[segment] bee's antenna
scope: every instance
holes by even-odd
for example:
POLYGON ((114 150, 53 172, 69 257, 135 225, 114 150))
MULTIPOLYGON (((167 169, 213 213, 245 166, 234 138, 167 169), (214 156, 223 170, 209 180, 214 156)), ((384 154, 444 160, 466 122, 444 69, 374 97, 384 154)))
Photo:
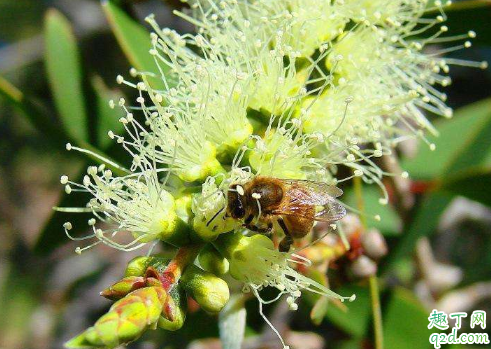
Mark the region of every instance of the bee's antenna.
POLYGON ((262 212, 261 205, 259 200, 261 197, 262 196, 258 193, 253 193, 252 196, 256 201, 258 206, 258 216, 257 220, 259 220, 259 216, 260 218, 262 212))
POLYGON ((206 226, 208 227, 211 223, 225 208, 226 207, 222 207, 220 210, 215 213, 211 219, 207 222, 206 226))

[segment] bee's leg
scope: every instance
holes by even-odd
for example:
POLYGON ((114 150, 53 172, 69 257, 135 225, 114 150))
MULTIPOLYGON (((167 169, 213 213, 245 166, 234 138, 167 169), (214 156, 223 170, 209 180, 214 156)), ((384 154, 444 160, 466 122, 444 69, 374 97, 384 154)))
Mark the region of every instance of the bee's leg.
POLYGON ((293 240, 291 236, 287 235, 280 241, 278 248, 280 252, 289 252, 290 249, 293 243, 293 240))
POLYGON ((259 233, 270 233, 273 227, 273 223, 272 222, 268 222, 266 227, 259 227, 258 225, 252 224, 252 221, 254 217, 253 215, 249 215, 244 222, 244 226, 248 229, 259 233))
POLYGON ((246 226, 250 225, 254 217, 251 213, 245 220, 244 222, 246 226))
POLYGON ((285 235, 285 236, 281 241, 279 245, 279 251, 282 252, 287 252, 290 250, 291 246, 293 243, 293 238, 292 238, 288 229, 283 219, 284 218, 278 218, 278 223, 282 229, 285 235))
POLYGON ((255 232, 262 233, 267 233, 271 232, 272 228, 273 228, 272 223, 268 223, 267 227, 260 227, 256 225, 252 224, 244 224, 245 227, 250 230, 255 232))

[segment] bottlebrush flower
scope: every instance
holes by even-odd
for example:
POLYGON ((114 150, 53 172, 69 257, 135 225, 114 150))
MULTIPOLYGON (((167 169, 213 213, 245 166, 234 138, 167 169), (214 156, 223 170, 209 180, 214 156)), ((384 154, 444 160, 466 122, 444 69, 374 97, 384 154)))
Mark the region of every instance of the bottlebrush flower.
POLYGON ((433 9, 440 9, 436 5, 431 8, 427 8, 428 4, 428 0, 393 0, 389 1, 379 0, 336 0, 340 7, 342 7, 342 11, 346 16, 354 21, 387 26, 396 27, 404 23, 412 21, 416 18, 421 16, 424 12, 433 9))
POLYGON ((150 53, 154 56, 159 69, 166 67, 170 68, 170 77, 164 78, 175 85, 162 93, 162 100, 173 107, 171 113, 182 113, 202 127, 201 134, 216 148, 219 155, 226 153, 233 154, 239 147, 252 133, 252 127, 246 115, 246 111, 249 101, 249 97, 246 91, 250 82, 245 74, 226 64, 223 57, 207 50, 208 45, 202 36, 181 36, 175 32, 167 29, 161 30, 151 15, 147 20, 156 31, 152 36, 153 48, 150 53), (194 53, 193 48, 202 53, 202 55, 194 53))
MULTIPOLYGON (((131 107, 141 110, 145 121, 143 126, 134 116, 123 100, 118 104, 126 111, 126 117, 120 118, 130 139, 110 133, 110 137, 117 140, 133 157, 133 161, 137 163, 143 158, 160 166, 169 168, 183 180, 190 182, 198 180, 203 180, 209 175, 213 175, 223 170, 216 156, 216 149, 215 145, 203 138, 203 130, 200 120, 193 118, 193 110, 186 110, 174 104, 166 106, 162 104, 165 99, 162 94, 155 91, 148 83, 145 76, 142 77, 144 81, 134 85, 118 76, 119 81, 136 87, 141 95, 137 99, 138 107, 131 107)), ((169 100, 176 90, 171 88, 168 92, 169 100)), ((185 108, 194 108, 189 105, 185 108)))
POLYGON ((290 32, 290 28, 280 28, 274 14, 267 17, 262 16, 261 11, 267 12, 265 2, 258 2, 251 5, 246 2, 223 1, 219 6, 207 1, 198 1, 193 4, 195 19, 183 13, 177 12, 182 17, 198 27, 197 38, 205 52, 206 57, 217 57, 231 67, 242 74, 248 80, 247 89, 243 91, 249 96, 248 107, 260 111, 264 111, 266 115, 273 114, 280 114, 290 106, 304 86, 310 73, 309 69, 297 69, 296 59, 303 54, 288 42, 294 39, 290 32))
MULTIPOLYGON (((221 53, 230 65, 251 75, 258 71, 257 89, 250 106, 256 110, 265 109, 268 113, 280 114, 292 104, 276 109, 271 103, 277 106, 288 100, 296 100, 295 96, 303 90, 301 85, 286 82, 302 81, 305 86, 320 85, 335 85, 340 82, 353 85, 352 91, 363 83, 370 83, 370 93, 363 97, 368 101, 374 100, 381 104, 391 98, 388 109, 379 113, 378 118, 388 117, 387 123, 397 122, 412 130, 414 135, 422 137, 418 129, 424 129, 434 133, 434 129, 424 115, 425 110, 447 117, 452 115, 451 109, 445 104, 446 96, 437 89, 435 85, 447 86, 451 81, 446 75, 451 64, 481 67, 486 67, 485 63, 442 58, 442 54, 458 49, 470 46, 470 42, 430 53, 425 51, 427 46, 474 37, 475 33, 450 37, 442 37, 448 28, 441 25, 445 18, 440 0, 428 8, 428 0, 403 0, 390 2, 357 0, 327 1, 294 0, 282 1, 224 1, 217 4, 205 0, 193 1, 194 17, 182 16, 197 26, 199 33, 205 37, 211 46, 210 51, 221 53), (280 71, 281 69, 261 69, 270 66, 264 62, 273 62, 275 57, 283 66, 283 73, 266 74, 261 76, 260 72, 280 71), (319 69, 315 66, 324 60, 329 71, 319 77, 319 69), (425 15, 430 11, 440 12, 434 19, 425 15), (321 56, 314 58, 305 52, 319 51, 321 56), (268 82, 276 87, 273 94, 268 90, 268 82), (272 52, 271 60, 265 61, 265 52, 272 52), (350 20, 354 22, 354 26, 344 26, 350 20), (303 65, 297 60, 303 56, 303 65), (301 46, 309 44, 308 50, 301 46), (440 25, 440 31, 433 29, 440 25), (425 35, 429 38, 418 39, 425 35), (292 61, 296 66, 293 70, 292 61)), ((376 137, 368 142, 378 142, 376 137)))
POLYGON ((280 178, 301 179, 309 179, 313 180, 319 177, 323 177, 322 180, 327 181, 326 159, 320 159, 312 156, 312 150, 323 142, 323 137, 320 133, 304 134, 301 131, 301 121, 297 119, 288 120, 285 115, 286 120, 280 120, 275 128, 272 125, 276 119, 272 118, 271 123, 267 129, 263 138, 257 138, 255 142, 255 146, 251 149, 249 157, 249 163, 256 174, 267 176, 280 178))
POLYGON ((72 182, 67 176, 61 176, 61 182, 65 187, 66 193, 79 192, 88 193, 92 196, 86 206, 80 208, 68 207, 56 209, 65 212, 91 212, 95 217, 89 219, 88 223, 94 233, 81 238, 71 237, 69 232, 72 228, 72 224, 68 221, 63 225, 68 236, 74 240, 85 240, 92 239, 96 241, 90 245, 82 248, 78 246, 75 252, 79 253, 97 244, 102 243, 120 250, 129 251, 137 249, 154 240, 173 240, 177 232, 179 220, 175 212, 175 204, 173 196, 165 189, 159 181, 156 171, 150 167, 142 168, 141 172, 130 173, 124 176, 114 176, 112 171, 103 166, 90 166, 81 183, 72 182), (96 225, 97 221, 101 222, 101 226, 96 225), (121 237, 122 234, 130 237, 121 237), (125 240, 130 242, 120 242, 125 240))
POLYGON ((299 259, 295 260, 296 256, 293 256, 289 253, 280 252, 275 249, 272 241, 264 235, 256 235, 247 237, 237 233, 226 236, 215 244, 226 255, 230 262, 230 273, 234 278, 243 282, 252 289, 251 291, 259 291, 266 287, 274 287, 280 291, 281 295, 286 294, 292 298, 288 301, 292 310, 296 310, 296 306, 292 306, 299 297, 303 290, 320 294, 343 301, 348 299, 353 300, 354 296, 348 297, 342 297, 331 291, 325 287, 295 271, 288 263, 302 263, 307 261, 299 259))
POLYGON ((441 15, 434 18, 422 18, 424 11, 415 11, 413 19, 407 19, 397 25, 387 26, 367 25, 361 24, 339 36, 333 43, 325 64, 329 70, 336 65, 335 74, 348 84, 358 85, 372 79, 372 90, 375 94, 374 98, 370 95, 365 96, 366 100, 377 100, 377 95, 386 94, 392 98, 404 97, 398 102, 400 107, 380 114, 390 116, 394 113, 400 123, 405 123, 410 129, 418 128, 437 133, 423 113, 424 110, 446 117, 452 117, 452 110, 445 104, 446 95, 440 92, 436 86, 447 86, 452 82, 447 75, 451 64, 485 68, 485 63, 456 60, 442 57, 443 54, 462 48, 470 47, 471 43, 467 41, 453 47, 430 51, 425 50, 431 45, 462 40, 475 37, 474 32, 452 37, 444 37, 444 33, 448 31, 448 27, 440 24, 445 20, 441 15), (432 31, 428 38, 416 38, 432 31), (411 99, 403 99, 411 94, 411 99), (439 29, 431 29, 439 25, 439 29), (339 60, 340 55, 343 59, 339 60))
MULTIPOLYGON (((262 24, 261 26, 269 30, 271 36, 276 31, 280 30, 285 37, 283 40, 283 45, 291 47, 291 52, 298 52, 300 57, 309 57, 324 44, 338 36, 349 21, 349 17, 343 15, 341 1, 293 0, 287 0, 283 1, 253 1, 251 6, 252 10, 247 9, 250 16, 253 29, 262 22, 270 22, 270 26, 262 24)), ((274 44, 276 47, 279 42, 275 40, 274 44)))
POLYGON ((194 196, 192 204, 192 210, 194 214, 193 227, 196 233, 205 240, 213 240, 220 234, 231 231, 240 227, 240 223, 231 218, 226 216, 227 196, 227 189, 222 189, 218 186, 214 177, 209 177, 202 186, 202 192, 194 196))
POLYGON ((232 277, 244 283, 244 291, 253 293, 260 303, 260 313, 276 333, 284 345, 283 339, 262 313, 262 306, 279 300, 283 295, 287 296, 286 302, 288 303, 290 310, 298 310, 296 302, 304 291, 311 292, 342 301, 347 300, 351 301, 355 300, 355 295, 348 297, 342 297, 324 286, 296 271, 291 265, 309 263, 309 261, 290 253, 284 253, 276 250, 272 241, 264 235, 255 235, 247 238, 238 232, 221 236, 214 244, 219 250, 230 262, 230 273, 232 277), (266 287, 276 288, 280 293, 272 300, 264 300, 258 293, 266 287))

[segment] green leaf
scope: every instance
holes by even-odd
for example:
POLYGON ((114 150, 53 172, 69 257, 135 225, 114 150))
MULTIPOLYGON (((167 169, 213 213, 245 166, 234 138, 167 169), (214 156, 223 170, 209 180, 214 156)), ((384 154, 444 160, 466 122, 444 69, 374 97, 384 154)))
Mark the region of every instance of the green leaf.
POLYGON ((471 174, 467 174, 459 178, 454 179, 443 184, 442 190, 447 191, 456 195, 461 195, 473 200, 480 202, 491 207, 491 197, 490 193, 491 183, 491 172, 482 173, 476 172, 471 174))
POLYGON ((491 98, 457 110, 452 120, 440 120, 434 124, 440 133, 439 137, 428 137, 436 146, 436 150, 432 151, 426 146, 421 147, 414 159, 404 159, 403 166, 413 178, 428 180, 458 175, 462 172, 480 168, 491 169, 491 147, 489 147, 489 135, 491 131, 491 98))
POLYGON ((331 304, 328 308, 326 316, 329 321, 342 330, 356 338, 361 338, 366 335, 371 314, 371 310, 368 289, 356 286, 347 286, 336 290, 337 293, 343 295, 349 295, 356 294, 356 301, 342 303, 342 309, 335 305, 331 304))
POLYGON ((115 108, 113 110, 109 105, 109 100, 113 99, 117 99, 118 95, 113 91, 109 90, 100 77, 95 77, 90 81, 95 94, 95 101, 96 105, 95 107, 97 118, 97 139, 98 143, 103 149, 107 149, 113 142, 108 136, 108 131, 110 130, 117 134, 124 129, 124 125, 119 120, 122 114, 120 110, 115 108))
POLYGON ((410 291, 400 288, 396 288, 393 293, 384 316, 384 344, 386 348, 395 349, 410 349, 417 348, 419 349, 430 348, 429 338, 430 334, 435 331, 427 329, 429 313, 410 291))
MULTIPOLYGON (((102 6, 114 34, 118 42, 129 61, 137 70, 148 72, 157 72, 157 66, 152 55, 149 54, 149 51, 152 47, 150 33, 142 25, 138 23, 120 8, 114 1, 108 0, 102 0, 102 6)), ((149 82, 156 88, 164 88, 163 82, 158 78, 149 78, 149 82)))
POLYGON ((8 103, 22 113, 31 123, 37 130, 47 136, 47 140, 51 142, 56 147, 61 149, 65 145, 66 139, 63 130, 57 128, 54 122, 40 106, 35 104, 14 86, 0 76, 0 96, 4 98, 8 103))
POLYGON ((409 226, 407 227, 405 232, 391 251, 381 266, 381 274, 391 269, 399 259, 403 258, 413 251, 418 240, 422 237, 431 235, 436 229, 441 216, 454 196, 439 192, 429 194, 429 195, 424 198, 409 226))
MULTIPOLYGON (((381 196, 377 187, 375 186, 369 186, 365 185, 363 188, 363 196, 365 208, 364 211, 369 212, 371 216, 378 215, 381 217, 380 221, 369 218, 367 223, 369 227, 377 228, 385 235, 389 236, 392 235, 397 235, 401 233, 402 222, 392 206, 388 205, 382 205, 378 202, 381 196)), ((347 204, 353 207, 357 207, 356 196, 353 190, 348 190, 345 195, 345 199, 347 204)))
MULTIPOLYGON (((78 236, 85 231, 88 231, 87 220, 92 216, 88 213, 82 213, 72 214, 54 211, 51 217, 47 220, 38 237, 33 248, 33 253, 43 256, 48 254, 58 247, 70 241, 63 231, 63 224, 69 220, 73 225, 73 229, 69 232, 74 236, 78 236)), ((84 205, 86 203, 81 204, 82 198, 78 195, 71 194, 69 195, 64 192, 60 200, 57 205, 59 207, 79 207, 84 205)), ((87 163, 84 163, 81 167, 80 174, 74 178, 76 182, 80 183, 86 173, 87 163)), ((62 187, 60 183, 60 188, 62 187)))
POLYGON ((51 9, 46 13, 45 25, 46 67, 48 77, 56 105, 63 124, 68 134, 74 139, 89 142, 87 112, 84 99, 83 82, 83 76, 80 58, 75 37, 72 31, 70 24, 64 16, 56 10, 51 9))
POLYGON ((223 349, 241 349, 245 331, 246 319, 246 310, 244 307, 244 298, 241 296, 234 296, 229 301, 223 310, 219 313, 219 333, 223 349))
MULTIPOLYGON (((489 20, 491 17, 491 0, 472 0, 470 1, 453 1, 451 5, 443 8, 448 18, 444 25, 448 25, 449 31, 445 34, 448 36, 465 33, 466 33, 470 30, 476 31, 477 37, 471 42, 482 45, 491 45, 491 28, 489 25, 489 20)), ((431 15, 435 16, 440 14, 437 10, 427 13, 431 15)), ((434 1, 431 1, 430 4, 431 6, 434 1)))
POLYGON ((312 308, 310 315, 310 317, 312 321, 315 325, 320 325, 325 317, 326 317, 327 311, 329 307, 329 299, 326 297, 322 297, 317 300, 312 308))
MULTIPOLYGON (((48 140, 52 142, 59 150, 64 149, 68 140, 76 145, 85 149, 90 150, 91 153, 86 153, 74 152, 80 156, 80 155, 100 164, 104 163, 117 174, 125 174, 119 169, 120 165, 114 160, 102 151, 92 146, 88 143, 76 139, 72 139, 65 131, 57 127, 55 121, 50 118, 46 111, 26 96, 14 86, 0 76, 0 96, 4 98, 8 103, 19 110, 33 125, 36 129, 44 134, 48 140), (103 157, 114 163, 115 166, 106 163, 99 157, 103 157)), ((104 121, 105 124, 113 121, 104 121)), ((102 99, 102 95, 98 98, 102 99)))
POLYGON ((359 340, 352 340, 342 341, 337 344, 335 348, 340 349, 357 349, 364 348, 363 342, 358 339, 359 340))
MULTIPOLYGON (((310 315, 312 322, 316 325, 320 325, 326 316, 327 311, 329 307, 329 298, 312 293, 308 293, 306 299, 310 304, 313 304, 310 315)), ((307 276, 315 281, 328 288, 329 288, 327 276, 325 273, 311 267, 308 272, 307 276)))
MULTIPOLYGON (((30 346, 29 336, 25 334, 30 332, 26 327, 30 322, 36 309, 40 304, 40 294, 41 296, 39 281, 30 274, 27 274, 25 268, 21 268, 25 263, 18 261, 10 265, 7 259, 2 260, 2 279, 0 279, 0 299, 3 299, 0 303, 0 312, 2 315, 0 318, 0 338, 2 338, 2 343, 9 343, 8 347, 12 347, 25 348, 30 346)), ((43 278, 39 274, 41 267, 37 275, 43 278)))
POLYGON ((440 133, 440 137, 431 139, 437 146, 436 150, 432 152, 424 146, 413 160, 406 159, 403 164, 413 178, 431 181, 430 189, 443 191, 459 195, 464 195, 471 199, 479 201, 487 205, 491 205, 491 200, 488 192, 491 179, 491 149, 489 139, 491 132, 491 99, 487 99, 456 111, 454 119, 437 122, 437 128, 440 133))

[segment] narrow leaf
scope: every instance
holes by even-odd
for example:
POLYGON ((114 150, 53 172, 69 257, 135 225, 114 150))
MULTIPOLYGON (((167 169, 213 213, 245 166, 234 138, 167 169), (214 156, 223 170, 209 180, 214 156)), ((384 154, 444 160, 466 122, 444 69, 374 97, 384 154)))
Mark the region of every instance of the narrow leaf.
POLYGON ((4 98, 8 103, 22 113, 22 115, 26 117, 37 130, 47 136, 47 139, 56 147, 61 148, 66 141, 63 130, 57 128, 55 123, 41 107, 35 104, 14 86, 0 76, 0 96, 4 98))
POLYGON ((117 98, 117 94, 113 91, 109 90, 100 77, 95 77, 90 81, 95 94, 95 108, 97 119, 97 139, 98 143, 104 150, 114 142, 108 137, 108 131, 112 130, 115 134, 119 134, 124 128, 123 124, 119 120, 122 114, 120 109, 112 109, 109 105, 109 100, 117 98))
MULTIPOLYGON (((108 0, 102 0, 102 6, 114 34, 118 42, 129 61, 137 70, 148 72, 157 72, 157 67, 153 57, 148 51, 152 48, 149 31, 144 27, 138 23, 120 8, 114 1, 108 0)), ((151 84, 156 88, 161 88, 165 85, 157 78, 149 78, 151 84)))
POLYGON ((61 150, 64 149, 67 142, 72 142, 76 145, 90 151, 83 153, 75 152, 81 157, 85 157, 96 163, 100 164, 104 163, 117 174, 126 174, 120 169, 121 167, 118 163, 102 151, 83 141, 73 139, 61 129, 57 127, 55 121, 51 119, 41 107, 28 98, 18 89, 0 76, 0 96, 4 98, 8 103, 19 110, 34 126, 47 137, 47 139, 53 142, 55 146, 61 150), (109 160, 113 164, 102 161, 102 158, 109 160))
POLYGON ((430 348, 429 338, 431 333, 436 331, 428 330, 428 319, 429 313, 425 308, 410 291, 400 288, 396 288, 389 302, 387 311, 384 317, 384 341, 386 348, 397 349, 430 348))
MULTIPOLYGON (((370 227, 379 229, 384 235, 389 236, 398 235, 401 233, 402 223, 400 218, 393 207, 389 205, 383 205, 379 203, 380 195, 380 190, 374 186, 364 186, 363 191, 363 199, 365 207, 365 211, 370 213, 371 216, 380 215, 380 220, 370 219, 370 227)), ((346 203, 354 207, 357 207, 356 196, 353 190, 348 190, 343 196, 346 203)))
POLYGON ((46 67, 48 77, 56 105, 63 124, 68 133, 72 138, 83 141, 88 141, 88 125, 86 107, 84 99, 83 86, 83 77, 80 58, 76 41, 69 22, 61 13, 51 8, 47 13, 45 20, 46 67))
POLYGON ((381 272, 383 273, 390 270, 398 260, 406 256, 413 251, 417 242, 421 237, 428 236, 435 232, 441 216, 452 199, 454 197, 445 193, 437 192, 430 194, 424 198, 422 203, 415 214, 415 216, 403 235, 392 249, 391 253, 386 259, 381 266, 381 272))
POLYGON ((463 176, 444 183, 441 189, 457 195, 461 195, 473 200, 480 202, 491 207, 491 197, 490 193, 491 183, 491 171, 481 173, 479 172, 467 173, 463 176))
POLYGON ((355 302, 343 303, 339 306, 335 304, 330 304, 326 315, 328 320, 337 327, 357 339, 363 338, 367 333, 371 311, 368 289, 363 287, 355 286, 346 286, 336 290, 337 294, 346 295, 356 294, 356 298, 355 302))
POLYGON ((329 306, 329 299, 326 297, 322 297, 317 300, 312 309, 310 315, 310 317, 312 321, 315 325, 320 325, 325 317, 329 306))
POLYGON ((427 146, 422 146, 414 159, 404 159, 403 166, 413 178, 428 180, 456 175, 472 168, 485 167, 491 169, 491 149, 488 136, 491 131, 491 98, 463 108, 457 111, 452 120, 440 120, 435 125, 440 134, 439 137, 429 137, 430 141, 436 144, 436 151, 431 151, 427 146))

